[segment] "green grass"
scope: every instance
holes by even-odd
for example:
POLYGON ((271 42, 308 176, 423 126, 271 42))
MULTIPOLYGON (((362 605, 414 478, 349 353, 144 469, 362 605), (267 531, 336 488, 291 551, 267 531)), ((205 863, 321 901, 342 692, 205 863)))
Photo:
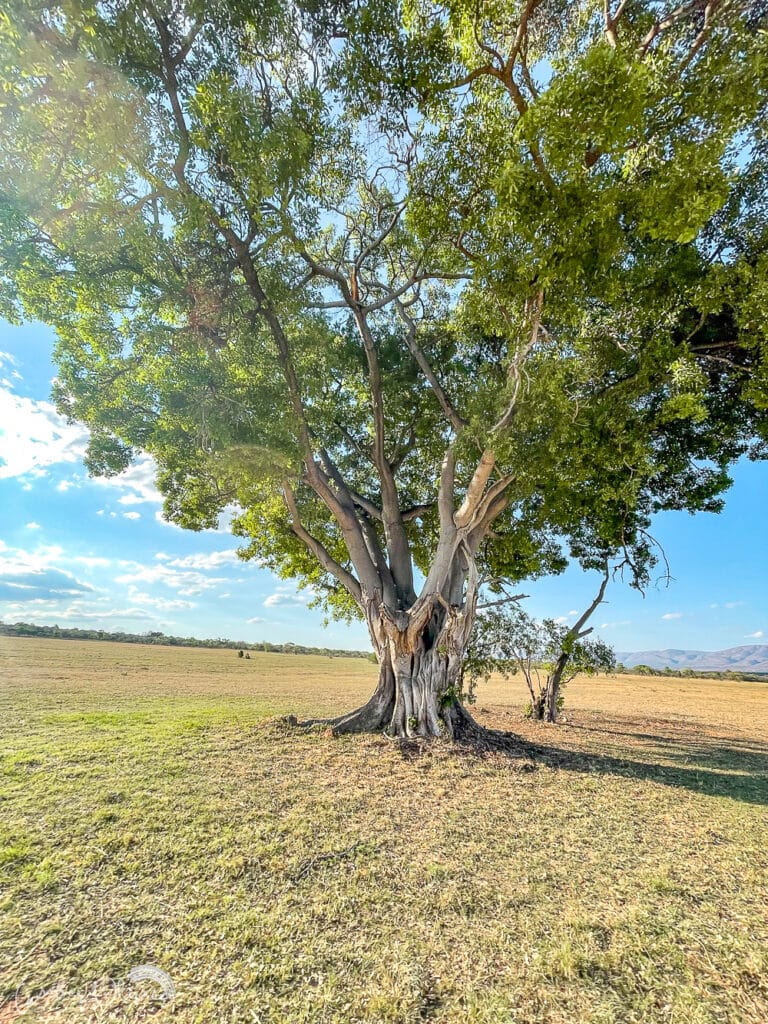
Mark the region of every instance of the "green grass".
POLYGON ((4 641, 0 783, 0 1022, 170 1021, 181 1022, 502 1022, 512 1024, 718 1024, 768 1021, 768 686, 621 678, 575 683, 568 694, 568 724, 548 729, 521 720, 521 689, 494 684, 480 694, 478 718, 519 733, 539 752, 479 757, 437 744, 428 752, 402 751, 384 738, 300 734, 274 720, 277 714, 340 711, 362 698, 373 680, 370 664, 318 658, 256 656, 243 667, 229 651, 198 652, 69 642, 4 641), (173 1004, 162 1003, 153 984, 129 984, 128 971, 147 962, 168 971, 178 991, 173 1004))

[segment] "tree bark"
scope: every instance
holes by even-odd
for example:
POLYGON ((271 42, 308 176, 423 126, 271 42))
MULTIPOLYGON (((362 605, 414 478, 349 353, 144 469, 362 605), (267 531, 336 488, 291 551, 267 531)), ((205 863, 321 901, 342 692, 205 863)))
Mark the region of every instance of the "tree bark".
POLYGON ((425 611, 424 603, 413 611, 419 613, 418 620, 409 612, 392 612, 380 601, 373 599, 365 602, 369 627, 379 662, 379 677, 375 691, 367 703, 353 712, 329 722, 335 733, 346 733, 382 731, 396 738, 461 738, 469 729, 478 728, 461 704, 462 664, 475 616, 476 596, 476 575, 470 572, 468 586, 456 604, 449 604, 441 595, 435 595, 425 611))
POLYGON ((466 712, 460 706, 460 669, 455 666, 455 659, 433 648, 430 652, 409 655, 401 654, 394 666, 388 651, 379 665, 379 678, 373 694, 366 704, 352 712, 327 723, 336 734, 368 732, 383 732, 395 738, 432 738, 443 737, 456 738, 458 726, 465 720, 466 712))
POLYGON ((533 688, 529 688, 532 696, 531 705, 531 718, 538 721, 544 721, 555 724, 558 720, 559 714, 558 703, 563 672, 558 666, 552 674, 548 675, 544 686, 536 693, 533 688))

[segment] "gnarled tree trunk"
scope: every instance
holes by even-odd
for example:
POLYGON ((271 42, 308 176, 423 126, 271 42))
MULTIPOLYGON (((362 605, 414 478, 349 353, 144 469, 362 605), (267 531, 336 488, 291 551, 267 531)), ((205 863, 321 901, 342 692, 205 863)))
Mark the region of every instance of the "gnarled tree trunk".
POLYGON ((368 620, 379 662, 379 678, 375 691, 367 703, 355 711, 330 722, 335 732, 383 731, 394 737, 460 738, 473 722, 461 703, 462 664, 475 617, 477 581, 474 566, 461 561, 455 573, 458 604, 450 604, 441 596, 435 595, 427 622, 412 624, 410 613, 392 613, 380 602, 368 602, 368 620))

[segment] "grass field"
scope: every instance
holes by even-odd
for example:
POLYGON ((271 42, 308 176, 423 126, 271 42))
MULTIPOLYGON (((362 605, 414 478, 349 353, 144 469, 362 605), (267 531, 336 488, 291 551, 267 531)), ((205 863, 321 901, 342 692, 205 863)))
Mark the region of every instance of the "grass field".
POLYGON ((480 721, 521 735, 520 756, 478 756, 436 744, 430 751, 402 750, 383 737, 341 737, 298 733, 274 719, 278 715, 339 713, 364 699, 373 685, 375 667, 362 660, 256 654, 247 662, 233 652, 0 638, 2 771, 0 778, 0 1022, 170 1021, 205 1024, 252 1022, 503 1022, 507 1024, 711 1024, 768 1023, 768 684, 622 677, 577 681, 567 691, 567 722, 555 727, 526 723, 519 713, 526 697, 520 684, 493 683, 480 690, 475 712, 480 721), (172 977, 177 997, 165 1003, 153 982, 130 983, 127 974, 141 964, 156 964, 172 977))

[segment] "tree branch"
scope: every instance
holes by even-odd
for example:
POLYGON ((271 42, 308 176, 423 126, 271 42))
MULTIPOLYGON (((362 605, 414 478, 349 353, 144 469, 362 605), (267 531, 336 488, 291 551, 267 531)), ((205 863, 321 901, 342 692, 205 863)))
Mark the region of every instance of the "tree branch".
POLYGON ((610 568, 606 559, 603 578, 597 594, 595 598, 584 613, 580 617, 569 629, 568 636, 578 640, 592 631, 591 629, 582 632, 582 628, 603 600, 610 576, 610 568))
POLYGON ((468 526, 472 520, 481 502, 486 485, 495 466, 496 459, 494 454, 490 449, 486 449, 482 454, 469 485, 463 502, 454 516, 455 525, 459 528, 468 526))
POLYGON ((323 544, 309 533, 301 523, 293 491, 288 481, 283 481, 282 489, 284 498, 291 520, 291 528, 294 534, 304 543, 307 548, 318 560, 322 566, 340 582, 361 608, 363 607, 362 591, 358 580, 332 557, 323 544))
MULTIPOLYGON (((386 440, 382 377, 375 342, 365 314, 359 304, 353 301, 351 294, 346 293, 362 342, 368 368, 374 426, 374 458, 381 482, 383 522, 390 568, 400 597, 404 605, 409 605, 416 597, 413 585, 413 569, 410 546, 400 512, 398 491, 394 475, 386 454, 386 440)), ((354 284, 355 278, 354 271, 351 279, 354 284)))
POLYGON ((409 315, 403 304, 396 299, 396 306, 401 317, 407 325, 406 336, 406 343, 414 359, 429 383, 445 416, 454 429, 458 433, 466 426, 466 422, 458 413, 450 401, 430 364, 416 340, 416 323, 409 315))

